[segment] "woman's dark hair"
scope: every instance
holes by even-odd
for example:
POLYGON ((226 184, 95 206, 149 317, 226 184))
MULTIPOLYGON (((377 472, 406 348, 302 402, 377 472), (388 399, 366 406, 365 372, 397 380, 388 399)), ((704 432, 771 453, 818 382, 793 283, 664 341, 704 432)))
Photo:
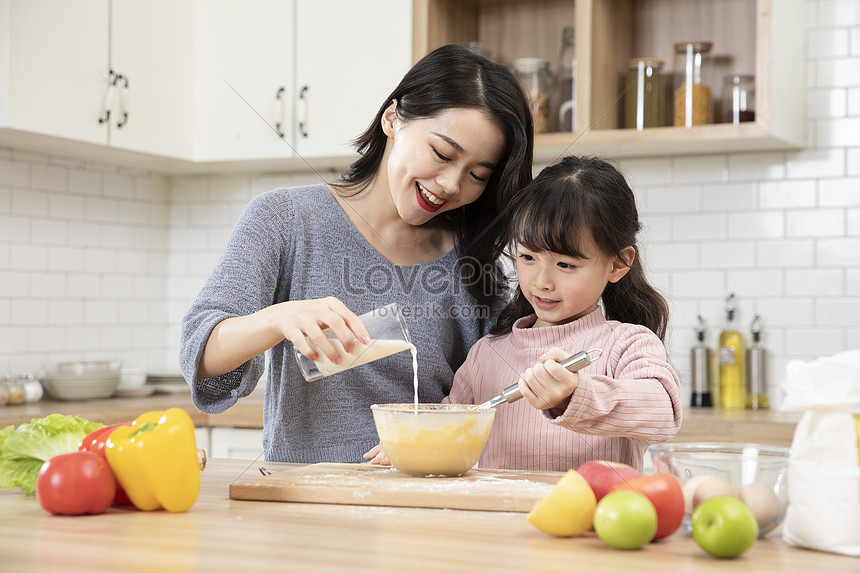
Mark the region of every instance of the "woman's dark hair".
POLYGON ((379 170, 387 141, 381 121, 386 108, 395 100, 397 117, 404 122, 434 117, 451 109, 473 109, 485 112, 500 123, 506 142, 502 155, 479 199, 463 207, 442 213, 434 219, 454 232, 459 249, 461 275, 465 286, 480 304, 495 302, 507 289, 507 282, 497 263, 505 247, 503 210, 532 179, 533 124, 529 106, 521 85, 515 76, 502 64, 493 62, 461 46, 451 44, 434 50, 414 65, 384 102, 370 125, 355 141, 359 157, 334 186, 340 190, 352 187, 360 192, 368 186, 379 170))
MULTIPOLYGON (((623 259, 621 252, 625 247, 632 246, 636 254, 627 274, 615 283, 609 282, 601 295, 607 319, 642 325, 653 331, 661 340, 665 339, 669 313, 667 300, 646 280, 635 239, 641 228, 634 196, 624 177, 614 166, 600 159, 569 156, 543 170, 518 197, 508 220, 508 238, 535 252, 553 252, 583 259, 583 243, 590 235, 596 245, 605 256, 623 259)), ((516 296, 502 312, 491 334, 500 335, 510 332, 514 321, 535 311, 519 289, 516 296)))

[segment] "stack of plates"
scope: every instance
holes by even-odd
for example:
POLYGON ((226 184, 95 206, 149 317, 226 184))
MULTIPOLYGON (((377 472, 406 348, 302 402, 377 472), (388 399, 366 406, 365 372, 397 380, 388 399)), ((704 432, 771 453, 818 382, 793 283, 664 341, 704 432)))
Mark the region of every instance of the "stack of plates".
POLYGON ((158 393, 181 393, 190 392, 190 387, 181 373, 166 372, 162 373, 148 373, 146 385, 155 388, 158 393))
POLYGON ((64 362, 48 367, 45 373, 40 379, 43 386, 50 396, 58 400, 81 400, 105 398, 111 397, 116 390, 120 379, 120 363, 107 361, 91 361, 89 362, 64 362))

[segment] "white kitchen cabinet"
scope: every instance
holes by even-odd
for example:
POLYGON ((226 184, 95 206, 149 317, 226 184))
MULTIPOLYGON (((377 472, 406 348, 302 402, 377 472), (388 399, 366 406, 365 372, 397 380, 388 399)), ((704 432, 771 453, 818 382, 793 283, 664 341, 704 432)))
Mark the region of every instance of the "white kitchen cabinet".
POLYGON ((211 162, 221 161, 286 159, 292 157, 293 96, 295 92, 293 79, 294 41, 294 4, 292 0, 266 0, 224 1, 198 0, 196 19, 196 47, 197 55, 195 129, 195 160, 211 162), (281 139, 278 130, 288 135, 281 139))
POLYGON ((206 453, 211 457, 256 460, 263 460, 262 430, 257 429, 222 427, 215 426, 210 428, 209 440, 211 451, 206 453))
POLYGON ((108 127, 98 122, 105 99, 109 62, 109 2, 105 0, 0 0, 0 53, 6 52, 0 59, 0 127, 21 132, 52 136, 103 145, 108 143, 108 127))
POLYGON ((198 105, 195 123, 196 139, 195 160, 201 162, 252 161, 285 159, 348 158, 354 154, 350 141, 366 128, 380 104, 411 65, 412 6, 401 0, 365 0, 359 3, 341 0, 260 0, 211 3, 201 0, 197 7, 198 105))
POLYGON ((194 66, 193 29, 194 3, 190 0, 112 0, 110 65, 112 69, 129 79, 127 110, 121 110, 121 117, 112 117, 108 144, 117 148, 170 157, 189 158, 193 147, 194 66), (122 121, 125 111, 129 114, 124 127, 115 127, 122 121))
POLYGON ((302 157, 311 157, 348 155, 352 152, 351 141, 367 128, 380 106, 412 64, 412 3, 401 0, 364 0, 360 2, 345 2, 338 0, 297 0, 296 117, 294 121, 296 149, 302 157))
POLYGON ((42 136, 170 157, 189 157, 191 153, 193 86, 191 18, 194 4, 189 0, 75 0, 0 0, 1 51, 9 51, 0 61, 0 127, 7 129, 3 140, 15 144, 8 132, 42 136), (115 83, 111 116, 104 116, 110 83, 115 83))

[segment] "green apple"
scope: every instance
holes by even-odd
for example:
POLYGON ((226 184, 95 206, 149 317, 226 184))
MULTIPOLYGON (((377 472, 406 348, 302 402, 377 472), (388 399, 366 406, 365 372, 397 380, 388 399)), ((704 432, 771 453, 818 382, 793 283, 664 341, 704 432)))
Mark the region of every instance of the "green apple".
POLYGON ((692 515, 692 533, 696 542, 704 551, 717 558, 733 558, 739 556, 753 545, 758 537, 758 524, 754 515, 744 503, 735 497, 719 496, 707 499, 698 505, 692 515))
POLYGON ((606 494, 598 503, 595 510, 593 526, 596 533, 603 541, 615 549, 630 550, 638 549, 651 541, 657 531, 657 512, 653 504, 645 495, 633 490, 617 490, 606 494))

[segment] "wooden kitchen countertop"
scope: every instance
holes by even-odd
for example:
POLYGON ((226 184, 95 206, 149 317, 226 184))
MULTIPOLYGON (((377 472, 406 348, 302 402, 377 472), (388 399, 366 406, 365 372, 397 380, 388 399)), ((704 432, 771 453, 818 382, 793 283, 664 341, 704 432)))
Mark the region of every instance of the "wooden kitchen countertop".
POLYGON ((249 396, 239 400, 237 404, 221 414, 206 414, 199 411, 193 404, 190 391, 165 393, 157 393, 146 397, 122 398, 117 397, 106 399, 78 401, 62 401, 46 399, 35 403, 0 407, 0 428, 10 425, 17 425, 28 422, 32 419, 46 416, 52 413, 75 415, 107 425, 129 421, 148 411, 179 407, 187 410, 196 426, 219 426, 249 428, 262 428, 264 387, 259 387, 249 396))
MULTIPOLYGON (((73 414, 106 424, 118 423, 134 419, 143 412, 174 407, 184 408, 198 426, 212 426, 250 428, 257 429, 262 428, 264 388, 261 386, 253 393, 223 413, 215 415, 200 413, 193 404, 189 392, 166 394, 157 394, 143 398, 118 398, 72 402, 45 400, 34 404, 0 407, 0 428, 10 425, 17 425, 53 413, 73 414)), ((786 447, 790 446, 795 426, 800 419, 802 413, 765 410, 757 411, 742 410, 731 411, 712 408, 700 409, 686 408, 681 430, 672 441, 677 442, 712 442, 755 443, 786 447)))
MULTIPOLYGON (((572 570, 724 572, 728 570, 766 572, 803 571, 857 572, 858 559, 788 547, 776 532, 758 542, 736 561, 717 560, 704 553, 685 530, 639 551, 624 552, 611 549, 591 533, 579 538, 553 538, 538 531, 519 513, 247 501, 228 499, 228 487, 235 480, 259 476, 257 463, 235 460, 213 459, 203 472, 201 493, 191 510, 182 514, 114 508, 99 516, 54 517, 42 510, 35 498, 0 489, 0 549, 4 571, 86 571, 94 573, 124 571, 313 571, 319 573, 349 571, 472 572, 568 572, 572 570)), ((273 469, 290 465, 266 463, 273 469)))

